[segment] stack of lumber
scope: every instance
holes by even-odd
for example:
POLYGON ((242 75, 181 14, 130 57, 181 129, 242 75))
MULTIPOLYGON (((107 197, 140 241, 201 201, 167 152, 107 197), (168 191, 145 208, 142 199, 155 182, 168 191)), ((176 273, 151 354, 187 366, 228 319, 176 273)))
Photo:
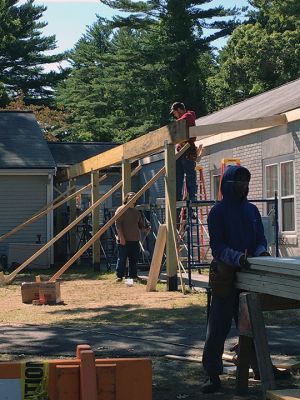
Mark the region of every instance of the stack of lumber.
POLYGON ((267 294, 295 300, 300 300, 300 258, 293 257, 286 258, 264 257, 254 257, 248 259, 250 263, 250 269, 242 271, 237 273, 236 286, 237 288, 253 292, 267 294))

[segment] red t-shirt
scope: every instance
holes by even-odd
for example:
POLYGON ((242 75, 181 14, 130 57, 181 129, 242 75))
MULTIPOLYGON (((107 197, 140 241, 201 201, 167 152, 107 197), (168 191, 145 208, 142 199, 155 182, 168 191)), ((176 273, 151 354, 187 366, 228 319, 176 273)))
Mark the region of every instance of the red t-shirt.
POLYGON ((186 111, 182 116, 177 119, 177 121, 180 121, 184 119, 187 121, 187 125, 188 127, 195 126, 196 115, 194 111, 186 111))

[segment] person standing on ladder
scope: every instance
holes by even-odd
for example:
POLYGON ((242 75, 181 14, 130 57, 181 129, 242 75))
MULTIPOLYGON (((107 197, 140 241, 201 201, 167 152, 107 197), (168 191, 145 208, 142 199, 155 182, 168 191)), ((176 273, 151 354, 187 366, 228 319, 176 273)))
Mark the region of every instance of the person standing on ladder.
MULTIPOLYGON (((197 190, 196 173, 195 169, 197 156, 197 149, 195 143, 196 138, 190 138, 187 142, 191 145, 187 150, 176 162, 176 200, 180 202, 183 198, 183 194, 184 174, 186 178, 187 191, 189 198, 192 202, 197 200, 196 196, 197 190)), ((187 127, 195 126, 196 115, 194 111, 190 111, 186 110, 185 105, 180 102, 174 102, 171 107, 170 112, 176 119, 176 121, 186 120, 187 124, 187 127)), ((176 145, 176 150, 178 151, 187 143, 186 141, 176 145)))

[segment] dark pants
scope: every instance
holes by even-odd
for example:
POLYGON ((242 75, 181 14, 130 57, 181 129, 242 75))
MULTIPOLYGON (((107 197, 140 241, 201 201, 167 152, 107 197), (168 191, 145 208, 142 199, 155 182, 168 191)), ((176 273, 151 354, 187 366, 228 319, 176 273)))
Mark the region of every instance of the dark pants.
POLYGON ((196 163, 188 159, 182 155, 176 162, 176 200, 178 201, 182 200, 183 196, 183 192, 184 174, 186 178, 187 191, 189 195, 189 201, 196 201, 197 186, 196 179, 196 173, 195 169, 196 163))
POLYGON ((225 341, 230 331, 233 317, 237 326, 238 318, 239 298, 239 294, 237 291, 232 295, 224 298, 213 296, 211 303, 209 318, 207 329, 206 339, 202 358, 203 366, 208 376, 215 376, 223 373, 223 367, 222 356, 223 354, 225 341))
POLYGON ((123 278, 125 275, 127 256, 129 260, 129 271, 128 276, 133 279, 137 277, 137 263, 139 255, 139 241, 127 241, 125 245, 118 244, 118 256, 116 268, 116 273, 118 278, 123 278))

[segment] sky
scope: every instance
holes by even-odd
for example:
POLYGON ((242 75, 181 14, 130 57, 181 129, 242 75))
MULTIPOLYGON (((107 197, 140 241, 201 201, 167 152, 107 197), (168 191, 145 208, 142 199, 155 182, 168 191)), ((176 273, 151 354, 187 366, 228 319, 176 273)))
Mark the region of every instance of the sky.
MULTIPOLYGON (((47 36, 55 34, 57 42, 57 51, 64 51, 72 48, 80 38, 86 31, 87 27, 92 25, 97 19, 97 15, 107 18, 111 18, 116 11, 102 4, 100 0, 35 0, 35 4, 43 4, 48 8, 43 14, 42 20, 49 24, 44 28, 43 33, 47 36)), ((213 0, 207 7, 215 6, 221 4, 225 7, 231 7, 236 6, 241 7, 247 5, 247 0, 213 0)), ((226 39, 222 39, 214 43, 219 48, 223 47, 226 43, 226 39)), ((20 5, 27 0, 19 0, 20 5)))

